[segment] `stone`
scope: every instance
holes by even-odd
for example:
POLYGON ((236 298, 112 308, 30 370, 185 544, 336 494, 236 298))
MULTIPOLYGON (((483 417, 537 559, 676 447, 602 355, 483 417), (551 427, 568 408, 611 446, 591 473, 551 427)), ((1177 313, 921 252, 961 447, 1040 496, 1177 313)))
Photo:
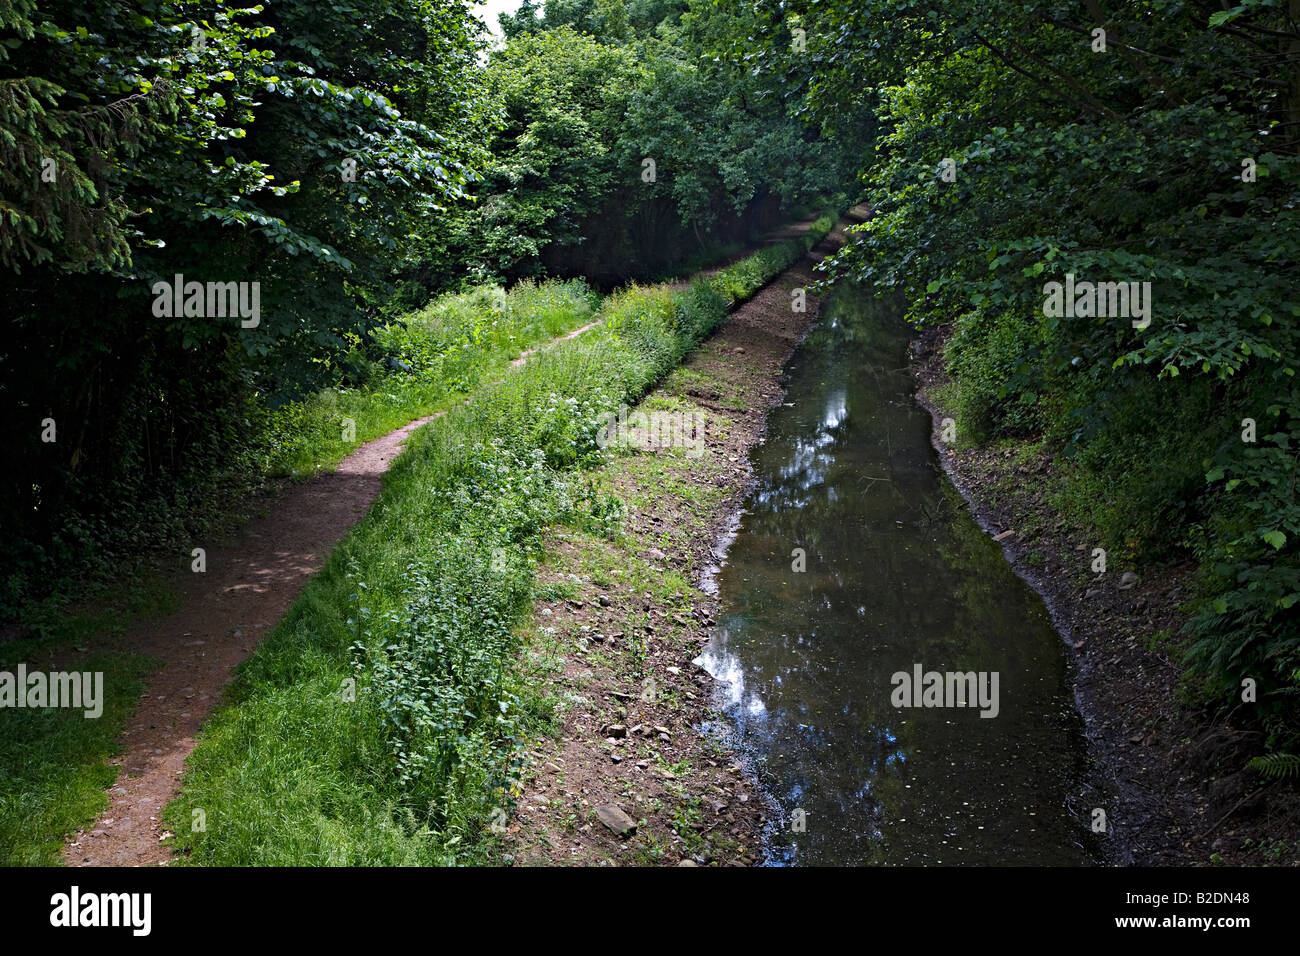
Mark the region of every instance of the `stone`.
POLYGON ((636 833, 637 825, 617 804, 606 804, 597 809, 597 817, 606 827, 619 836, 626 837, 636 833))
POLYGON ((1131 589, 1137 585, 1138 581, 1137 575, 1134 572, 1128 571, 1122 575, 1117 589, 1124 590, 1131 589))

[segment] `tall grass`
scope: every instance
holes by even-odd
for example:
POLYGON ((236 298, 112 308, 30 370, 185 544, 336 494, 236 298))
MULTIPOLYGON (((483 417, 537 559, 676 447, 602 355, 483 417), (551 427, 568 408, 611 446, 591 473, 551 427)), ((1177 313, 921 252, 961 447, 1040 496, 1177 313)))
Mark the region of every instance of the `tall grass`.
POLYGON ((374 346, 368 355, 356 359, 366 367, 364 386, 327 389, 271 412, 264 467, 269 474, 303 476, 336 464, 359 445, 416 419, 451 406, 507 368, 510 360, 529 348, 590 323, 600 298, 581 280, 554 280, 539 283, 521 282, 508 292, 497 286, 480 287, 467 293, 442 295, 423 308, 376 330, 374 346))
POLYGON ((533 568, 545 527, 561 519, 600 531, 614 528, 622 513, 618 500, 593 497, 582 471, 603 459, 595 436, 605 414, 638 399, 726 318, 728 307, 790 265, 830 228, 825 228, 766 251, 680 293, 661 287, 631 287, 606 299, 599 313, 600 328, 543 354, 415 434, 389 474, 377 505, 334 552, 325 568, 237 675, 227 705, 211 717, 183 780, 183 795, 165 810, 183 858, 195 863, 229 865, 466 863, 484 859, 491 814, 509 804, 524 734, 548 719, 543 699, 520 685, 513 629, 529 603, 533 568), (206 831, 192 832, 192 810, 206 813, 206 831))

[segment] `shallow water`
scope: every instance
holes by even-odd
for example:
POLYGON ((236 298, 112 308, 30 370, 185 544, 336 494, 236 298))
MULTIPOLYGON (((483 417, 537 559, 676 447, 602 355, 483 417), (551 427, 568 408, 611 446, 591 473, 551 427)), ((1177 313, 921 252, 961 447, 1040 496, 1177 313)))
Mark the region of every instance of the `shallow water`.
POLYGON ((891 306, 844 286, 824 305, 821 319, 791 362, 786 403, 770 415, 767 440, 752 453, 757 482, 716 583, 724 610, 700 663, 723 682, 721 703, 784 815, 767 842, 768 863, 809 865, 1083 865, 1098 859, 1089 824, 1092 805, 1082 727, 1070 693, 1064 646, 1041 599, 1011 570, 998 547, 972 520, 930 446, 930 417, 914 403, 907 356, 908 329, 891 306), (984 674, 986 697, 952 694, 949 706, 895 707, 897 672, 910 689, 917 664, 924 671, 984 674), (798 549, 805 551, 806 570, 795 570, 798 549), (996 716, 991 693, 997 675, 996 716))

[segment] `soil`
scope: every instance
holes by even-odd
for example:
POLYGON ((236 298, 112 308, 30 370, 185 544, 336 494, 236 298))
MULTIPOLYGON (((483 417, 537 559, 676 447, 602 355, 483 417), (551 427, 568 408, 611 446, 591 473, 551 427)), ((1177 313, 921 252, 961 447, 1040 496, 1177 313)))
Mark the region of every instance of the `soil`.
POLYGON ((724 721, 712 710, 713 678, 693 663, 705 644, 720 607, 701 586, 722 555, 721 546, 752 483, 748 451, 762 439, 768 412, 785 395, 779 383, 784 366, 816 317, 820 301, 809 291, 807 313, 792 313, 791 289, 813 286, 815 263, 843 243, 845 226, 865 217, 862 209, 852 211, 819 246, 735 311, 729 320, 637 407, 650 412, 663 409, 704 416, 704 452, 697 457, 660 448, 622 452, 598 476, 603 490, 632 505, 621 532, 612 541, 570 528, 551 529, 537 583, 555 597, 535 602, 522 661, 556 709, 555 736, 535 741, 502 836, 502 860, 519 865, 751 865, 760 861, 762 831, 779 810, 764 799, 743 759, 729 746, 724 721))
POLYGON ((947 380, 941 351, 948 330, 936 326, 913 341, 913 368, 920 402, 934 417, 933 443, 948 474, 982 527, 997 537, 1014 569, 1043 597, 1074 662, 1076 702, 1083 717, 1093 759, 1114 793, 1106 812, 1110 852, 1114 863, 1144 865, 1300 865, 1300 798, 1294 785, 1269 784, 1244 765, 1264 750, 1264 736, 1241 709, 1220 720, 1181 704, 1179 697, 1179 642, 1152 640, 1159 633, 1177 635, 1185 617, 1180 607, 1193 595, 1195 564, 1187 562, 1129 568, 1110 555, 1104 574, 1092 572, 1094 542, 1056 512, 1048 491, 1058 476, 1054 462, 1044 453, 1025 454, 1004 446, 948 444, 941 440, 943 419, 951 414, 938 399, 947 380))

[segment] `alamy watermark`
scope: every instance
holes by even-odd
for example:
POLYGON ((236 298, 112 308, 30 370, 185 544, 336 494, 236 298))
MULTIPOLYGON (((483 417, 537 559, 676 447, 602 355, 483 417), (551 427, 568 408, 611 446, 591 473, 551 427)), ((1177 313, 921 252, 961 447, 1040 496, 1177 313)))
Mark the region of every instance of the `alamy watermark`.
POLYGON ((49 919, 50 926, 58 928, 97 927, 112 927, 129 928, 136 937, 148 936, 151 931, 151 893, 145 892, 116 893, 104 892, 82 892, 78 885, 73 885, 68 892, 53 894, 50 899, 51 911, 49 919))
POLYGON ((938 708, 980 707, 980 718, 995 718, 999 712, 999 672, 923 672, 923 664, 916 663, 912 672, 896 672, 890 677, 894 688, 891 694, 891 703, 895 708, 912 707, 938 708))
POLYGON ((185 282, 183 274, 178 273, 171 282, 160 280, 151 287, 154 295, 153 314, 161 318, 178 318, 182 317, 207 318, 240 317, 243 329, 256 328, 260 323, 260 282, 185 282))
POLYGON ((1074 273, 1066 273, 1065 283, 1050 281, 1043 285, 1044 302, 1043 313, 1052 318, 1097 317, 1133 318, 1132 328, 1145 330, 1151 323, 1151 282, 1075 282, 1074 273))
POLYGON ((607 415, 605 424, 597 431, 596 442, 602 450, 614 446, 630 446, 647 452, 676 447, 684 448, 687 458, 700 458, 704 451, 704 414, 696 410, 689 412, 654 411, 647 413, 639 410, 630 412, 626 405, 621 405, 617 413, 611 412, 607 415))
POLYGON ((0 708, 30 708, 65 707, 84 710, 85 718, 99 718, 103 711, 103 672, 28 672, 25 664, 19 664, 16 672, 0 671, 0 708))

